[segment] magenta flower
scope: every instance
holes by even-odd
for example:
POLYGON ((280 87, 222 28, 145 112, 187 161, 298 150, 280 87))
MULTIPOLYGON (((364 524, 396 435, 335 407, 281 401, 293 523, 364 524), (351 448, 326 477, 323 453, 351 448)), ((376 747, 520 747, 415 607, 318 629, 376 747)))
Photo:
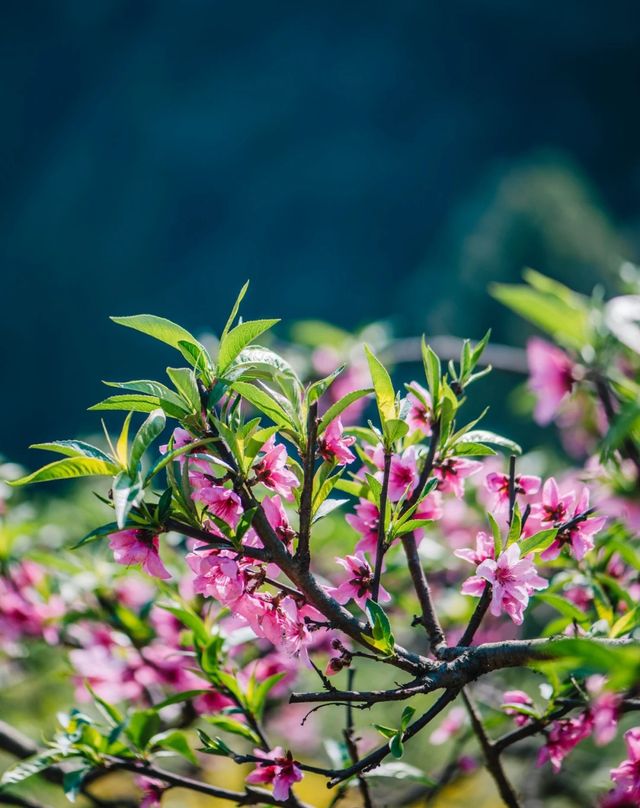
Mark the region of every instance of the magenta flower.
MULTIPOLYGON (((602 528, 606 522, 606 517, 585 517, 576 522, 570 527, 559 532, 551 545, 541 553, 541 558, 546 561, 557 558, 561 551, 563 546, 569 546, 576 560, 582 560, 586 554, 594 548, 594 537, 602 528)), ((586 513, 589 509, 589 492, 585 487, 572 514, 567 514, 569 521, 586 513)))
POLYGON ((608 796, 603 803, 608 808, 615 806, 636 806, 640 804, 640 727, 635 727, 630 729, 625 733, 624 738, 627 749, 628 758, 622 761, 620 765, 610 772, 611 779, 616 783, 616 788, 608 796))
POLYGON ((349 449, 356 441, 355 436, 343 436, 343 425, 340 416, 332 421, 318 441, 318 449, 320 454, 326 461, 330 462, 334 461, 339 465, 345 465, 355 461, 355 456, 349 449))
POLYGON ((275 438, 273 435, 263 447, 263 456, 254 466, 255 479, 274 491, 288 501, 294 500, 292 489, 298 486, 299 482, 295 474, 286 467, 286 462, 288 458, 285 445, 275 445, 275 438))
POLYGON ((549 761, 555 773, 560 771, 564 759, 578 743, 591 735, 593 727, 592 719, 586 711, 575 718, 554 721, 548 733, 545 745, 540 749, 537 760, 537 767, 549 761))
POLYGON ((529 722, 530 718, 529 716, 519 712, 515 707, 510 707, 506 705, 521 705, 527 707, 533 707, 533 702, 526 692, 519 690, 504 691, 503 698, 503 709, 506 715, 513 716, 515 725, 520 727, 529 722))
POLYGON ((424 387, 413 381, 409 386, 410 388, 407 398, 410 408, 406 419, 409 425, 411 432, 420 432, 426 436, 430 436, 432 431, 431 422, 431 398, 429 393, 424 387))
MULTIPOLYGON (((218 485, 201 488, 194 492, 193 499, 200 501, 205 504, 210 512, 230 526, 235 529, 242 515, 243 510, 240 498, 232 489, 218 485)), ((219 528, 212 528, 213 532, 220 536, 219 528)))
POLYGON ((224 605, 232 608, 236 607, 238 600, 245 594, 246 584, 243 564, 227 551, 208 550, 200 550, 196 547, 193 552, 186 555, 186 561, 195 575, 193 582, 194 591, 205 596, 213 597, 224 605))
POLYGON ((532 508, 532 517, 540 521, 541 524, 548 526, 562 523, 568 520, 569 516, 569 512, 574 502, 574 496, 572 492, 564 496, 560 496, 559 488, 554 478, 550 477, 545 483, 542 490, 541 502, 536 504, 532 508))
MULTIPOLYGON (((502 513, 508 511, 509 505, 509 475, 493 472, 488 474, 485 480, 485 486, 490 492, 494 492, 496 495, 494 506, 495 513, 502 513)), ((515 484, 515 494, 527 497, 534 495, 540 490, 541 480, 539 477, 527 475, 517 475, 514 480, 515 484)))
POLYGON ((534 410, 534 419, 541 425, 546 425, 552 421, 560 405, 567 395, 571 392, 574 379, 574 365, 566 353, 554 345, 540 338, 534 337, 527 342, 527 356, 530 375, 528 385, 538 400, 534 410))
POLYGON ((461 707, 453 707, 438 727, 430 736, 431 743, 435 745, 441 745, 445 743, 460 732, 466 723, 467 717, 465 709, 461 707))
POLYGON ((362 535, 362 539, 356 546, 356 552, 364 552, 375 553, 377 542, 377 536, 379 517, 379 511, 377 506, 369 500, 361 498, 359 502, 355 507, 355 514, 349 514, 345 517, 348 524, 356 531, 362 535))
POLYGON ((292 785, 302 780, 303 774, 297 763, 293 758, 290 751, 284 752, 281 747, 276 747, 271 751, 266 753, 260 749, 254 749, 254 755, 262 760, 256 764, 256 769, 247 776, 246 782, 252 784, 273 784, 273 797, 278 800, 285 800, 289 798, 292 785))
MULTIPOLYGON (((485 580, 492 585, 492 597, 490 611, 495 616, 499 616, 505 611, 517 626, 522 624, 524 611, 528 604, 530 595, 536 590, 546 589, 548 582, 539 576, 533 563, 530 558, 520 559, 520 547, 516 544, 512 544, 498 556, 497 560, 487 559, 481 562, 476 571, 477 577, 485 580)), ((465 590, 463 584, 463 594, 474 594, 465 590)))
MULTIPOLYGON (((336 557, 335 561, 347 571, 346 579, 338 586, 330 590, 331 594, 339 603, 344 604, 353 599, 360 608, 364 610, 367 600, 370 596, 370 590, 373 579, 373 570, 363 554, 349 555, 344 558, 336 557)), ((378 598, 378 602, 386 602, 391 599, 389 594, 380 585, 378 598)))
POLYGON ((115 562, 127 566, 141 563, 143 569, 150 575, 162 579, 167 579, 172 577, 161 561, 158 550, 159 544, 158 536, 154 536, 150 531, 138 528, 123 530, 110 535, 109 540, 109 547, 113 550, 115 562))
POLYGON ((434 469, 434 476, 439 480, 438 489, 444 493, 452 492, 461 499, 464 495, 464 479, 479 472, 482 467, 482 462, 456 457, 439 462, 434 469))
MULTIPOLYGON (((412 495, 419 478, 417 466, 416 450, 416 446, 411 446, 404 451, 401 455, 394 455, 391 460, 388 492, 389 498, 392 502, 396 502, 404 496, 408 498, 412 495)), ((383 470, 376 474, 377 479, 383 481, 383 470)))
POLYGON ((136 785, 142 790, 142 799, 140 803, 140 808, 161 808, 161 799, 167 786, 164 782, 154 779, 142 776, 135 777, 136 785))

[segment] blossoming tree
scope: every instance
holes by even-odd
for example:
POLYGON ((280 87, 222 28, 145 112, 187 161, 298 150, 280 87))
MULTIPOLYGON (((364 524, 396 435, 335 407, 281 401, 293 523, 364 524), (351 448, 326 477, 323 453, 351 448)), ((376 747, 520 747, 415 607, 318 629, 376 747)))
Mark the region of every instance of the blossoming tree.
MULTIPOLYGON (((212 353, 187 330, 151 314, 113 318, 118 323, 167 344, 181 356, 184 366, 167 368, 168 383, 146 380, 112 383, 119 391, 91 409, 126 412, 122 426, 104 449, 76 439, 36 445, 62 456, 13 485, 94 476, 110 479, 103 502, 114 516, 76 544, 91 561, 110 553, 113 561, 105 582, 90 590, 64 585, 64 576, 25 558, 7 558, 0 581, 0 633, 5 649, 36 636, 67 647, 78 699, 87 705, 60 716, 60 728, 44 750, 0 724, 0 747, 23 760, 4 773, 2 798, 10 805, 34 805, 14 789, 32 775, 59 781, 72 801, 80 793, 95 806, 108 804, 93 791, 97 781, 120 770, 136 775, 146 808, 159 805, 169 789, 183 788, 243 805, 301 806, 304 777, 324 778, 334 805, 352 788, 362 806, 378 805, 378 790, 384 780, 417 781, 420 795, 428 798, 483 761, 504 804, 518 807, 521 788, 507 773, 511 753, 535 741, 539 763, 558 773, 571 750, 586 738, 607 746, 620 734, 618 724, 639 707, 640 651, 637 641, 640 554, 638 550, 638 355, 609 327, 602 301, 585 299, 532 272, 529 286, 498 288, 496 294, 558 340, 562 348, 536 337, 529 342, 530 385, 538 400, 534 418, 548 424, 582 396, 598 411, 598 426, 586 468, 545 479, 515 443, 464 418, 467 389, 490 371, 484 356, 489 339, 462 343, 460 357, 443 368, 437 354, 423 341, 423 377, 397 389, 380 359, 365 345, 367 383, 355 388, 348 381, 364 371, 326 367, 326 377, 305 384, 285 357, 256 343, 277 320, 236 321, 244 287, 212 353), (312 721, 322 706, 342 723, 327 759, 298 751, 292 727, 275 743, 270 729, 293 705, 302 705, 312 721), (456 737, 474 749, 464 756, 459 746, 441 771, 432 771, 427 753, 423 771, 400 760, 411 747, 435 747, 456 737), (223 757, 246 768, 245 788, 234 792, 210 781, 206 756, 223 757), (523 672, 522 687, 507 686, 512 669, 523 672), (375 710, 384 710, 385 724, 375 723, 375 710), (133 433, 133 415, 140 413, 143 421, 133 433), (168 754, 179 758, 174 765, 161 765, 168 754)), ((599 796, 606 806, 640 805, 640 727, 623 734, 629 752, 599 796)))

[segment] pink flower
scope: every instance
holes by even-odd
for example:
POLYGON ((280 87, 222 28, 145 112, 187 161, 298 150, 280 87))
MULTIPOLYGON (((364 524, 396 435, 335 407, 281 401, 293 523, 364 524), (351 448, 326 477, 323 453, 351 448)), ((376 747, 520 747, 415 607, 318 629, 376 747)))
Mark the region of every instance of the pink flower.
MULTIPOLYGON (((370 598, 370 590, 373 579, 373 572, 366 558, 361 554, 349 555, 344 558, 336 557, 335 561, 347 571, 346 579, 338 587, 331 589, 331 594, 339 603, 344 604, 353 599, 361 609, 365 609, 367 599, 370 598)), ((378 598, 378 602, 386 602, 391 599, 389 594, 380 586, 378 598)))
POLYGON ((552 476, 545 483, 542 490, 541 502, 534 505, 531 514, 533 518, 539 520, 541 524, 548 526, 562 523, 568 520, 568 514, 574 502, 574 497, 573 492, 561 497, 558 485, 552 476))
POLYGON ((237 602, 245 594, 246 584, 244 573, 245 563, 238 561, 231 552, 214 550, 198 550, 197 547, 185 557, 190 568, 196 574, 193 583, 195 592, 206 596, 213 597, 226 606, 235 607, 237 602))
POLYGON ((465 726, 467 718, 465 709, 461 707, 453 707, 439 726, 430 736, 431 743, 435 745, 441 745, 445 743, 461 731, 461 729, 465 726))
POLYGON ((549 761, 555 773, 559 772, 564 759, 576 745, 591 734, 593 727, 592 720, 586 711, 575 718, 561 720, 553 722, 547 736, 546 744, 540 749, 537 760, 537 767, 549 761))
POLYGON ((137 786, 142 790, 143 794, 140 804, 140 808, 160 808, 161 804, 161 799, 165 790, 167 789, 167 785, 161 781, 138 775, 135 779, 137 786))
POLYGON ((144 688, 135 676, 136 669, 139 664, 139 656, 131 649, 114 643, 108 646, 99 643, 86 648, 73 649, 69 653, 69 659, 74 669, 74 679, 78 687, 76 694, 79 700, 89 701, 89 696, 84 686, 86 680, 101 698, 114 703, 127 700, 135 700, 141 697, 144 688))
POLYGON ((275 445, 275 436, 272 436, 263 447, 263 456, 254 466, 255 479, 277 493, 289 502, 294 499, 292 489, 298 486, 299 482, 295 474, 286 468, 287 454, 285 445, 275 445))
POLYGON ((477 566, 487 559, 495 559, 495 546, 493 537, 482 531, 479 531, 476 537, 476 549, 471 549, 465 548, 454 551, 454 555, 477 566))
MULTIPOLYGON (((488 474, 485 480, 485 485, 488 490, 497 494, 494 506, 495 513, 501 513, 509 510, 509 475, 493 472, 488 474)), ((514 480, 515 484, 515 494, 527 497, 534 495, 539 491, 541 481, 539 477, 526 475, 517 475, 514 480)))
POLYGON ((527 344, 527 356, 530 374, 529 383, 530 388, 537 398, 537 402, 534 411, 534 418, 540 425, 546 425, 552 421, 561 403, 571 391, 574 379, 573 372, 574 367, 572 361, 566 353, 554 345, 537 337, 532 337, 527 344))
MULTIPOLYGON (((232 489, 217 485, 205 487, 199 489, 193 493, 193 499, 197 500, 205 504, 210 512, 232 528, 236 527, 242 515, 243 511, 240 498, 232 489)), ((216 535, 220 535, 220 531, 216 526, 211 529, 216 535)))
POLYGON ((478 577, 484 579, 492 585, 492 597, 490 611, 496 617, 506 612, 515 624, 520 625, 523 621, 524 610, 528 604, 529 598, 533 591, 544 589, 548 586, 548 582, 539 576, 533 563, 529 558, 520 559, 520 547, 516 544, 512 544, 498 556, 497 560, 487 559, 480 563, 476 571, 478 577))
POLYGON ((289 545, 295 536, 295 531, 291 526, 279 495, 271 497, 264 497, 261 504, 267 518, 275 532, 285 545, 289 545))
POLYGON ((406 419, 409 425, 411 432, 421 431, 425 437, 431 435, 431 398, 429 393, 424 387, 413 381, 409 386, 410 388, 407 398, 410 408, 406 419))
POLYGON ((276 747, 268 753, 256 748, 253 753, 262 761, 256 764, 256 769, 247 776, 246 782, 252 784, 273 784, 273 797, 278 800, 285 800, 289 798, 292 785, 302 780, 303 774, 297 763, 293 758, 290 751, 284 752, 281 747, 276 747))
POLYGON ((343 425, 340 416, 331 422, 318 441, 318 449, 320 454, 325 460, 330 462, 335 460, 338 465, 345 465, 354 461, 355 457, 348 447, 352 446, 357 439, 353 436, 343 436, 343 425))
POLYGON ((482 464, 481 462, 456 457, 439 462, 434 469, 434 475, 439 481, 438 490, 444 493, 451 492, 460 498, 464 496, 464 479, 480 471, 482 464))
MULTIPOLYGON (((388 492, 389 499, 393 502, 400 500, 403 496, 407 498, 411 496, 419 479, 419 475, 417 467, 416 446, 410 446, 400 455, 393 455, 391 459, 388 492)), ((380 470, 375 476, 381 483, 383 480, 384 454, 382 446, 377 446, 372 458, 380 470)))
POLYGON ((525 725, 530 720, 529 716, 519 712, 513 707, 509 707, 505 705, 522 705, 526 707, 533 707, 533 701, 523 690, 510 690, 503 693, 503 708, 506 715, 513 716, 515 725, 519 727, 525 725))
POLYGON ((622 761, 619 766, 610 772, 611 778, 616 784, 616 788, 608 797, 604 804, 610 808, 614 805, 619 806, 635 806, 640 804, 640 727, 635 727, 630 729, 625 733, 624 738, 627 749, 628 758, 622 761))
POLYGON ((586 681, 586 688, 592 700, 589 710, 593 721, 593 734, 596 745, 601 746, 606 745, 612 741, 616 735, 621 698, 618 694, 605 690, 606 678, 600 675, 592 675, 586 681))
POLYGON ((113 551, 115 562, 128 566, 135 564, 141 564, 143 568, 149 575, 163 579, 172 577, 161 561, 158 550, 159 544, 158 536, 154 536, 150 531, 135 528, 123 530, 110 535, 109 546, 113 551))
POLYGON ((377 506, 369 500, 361 498, 359 502, 355 507, 355 514, 349 514, 345 517, 348 524, 356 531, 361 534, 363 538, 356 546, 356 552, 367 552, 374 553, 377 545, 377 536, 379 517, 379 511, 377 506))
MULTIPOLYGON (((594 542, 593 538, 602 528, 606 522, 606 517, 587 517, 580 520, 567 529, 559 531, 553 543, 540 555, 543 560, 551 560, 557 558, 561 551, 563 546, 568 545, 577 560, 582 560, 586 554, 594 548, 594 542)), ((568 521, 581 516, 589 510, 589 492, 585 487, 572 514, 567 514, 568 521)))

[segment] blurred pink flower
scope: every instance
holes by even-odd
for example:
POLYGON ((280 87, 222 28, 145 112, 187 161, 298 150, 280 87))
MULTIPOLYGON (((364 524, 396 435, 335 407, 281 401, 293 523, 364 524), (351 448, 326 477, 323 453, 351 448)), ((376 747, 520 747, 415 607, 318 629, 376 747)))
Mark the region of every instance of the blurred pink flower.
POLYGON ((460 732, 467 722, 467 716, 464 708, 456 706, 450 710, 445 718, 430 736, 431 743, 435 745, 441 745, 447 742, 454 736, 460 732))
POLYGON ((407 398, 410 408, 407 417, 407 421, 412 432, 418 431, 427 436, 431 435, 431 398, 429 392, 423 387, 416 382, 411 382, 407 398))
POLYGON ((515 724, 519 727, 524 725, 530 721, 529 716, 519 712, 513 707, 509 707, 505 705, 521 705, 527 707, 533 707, 533 702, 526 692, 519 690, 504 691, 503 698, 503 709, 506 715, 512 716, 515 724))
POLYGON ((546 425, 552 421, 561 403, 571 391, 573 383, 573 363, 566 353, 551 343, 537 337, 532 337, 527 344, 527 356, 530 374, 529 381, 529 387, 536 396, 537 402, 534 411, 534 418, 540 425, 546 425))
POLYGON ((560 771, 564 758, 570 753, 577 744, 592 734, 593 723, 589 714, 585 712, 574 718, 561 720, 553 722, 548 732, 545 745, 540 749, 537 760, 537 767, 549 761, 555 773, 560 771))
POLYGON ((640 727, 635 727, 630 729, 625 733, 624 738, 627 749, 628 758, 622 761, 619 766, 610 771, 610 775, 616 786, 613 792, 608 795, 603 803, 608 808, 615 806, 635 806, 640 805, 640 727))

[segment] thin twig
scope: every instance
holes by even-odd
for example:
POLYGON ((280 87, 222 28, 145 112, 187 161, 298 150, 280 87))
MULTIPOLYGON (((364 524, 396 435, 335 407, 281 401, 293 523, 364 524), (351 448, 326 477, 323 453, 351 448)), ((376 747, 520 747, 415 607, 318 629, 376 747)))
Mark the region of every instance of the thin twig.
POLYGON ((371 598, 374 602, 378 601, 384 554, 385 544, 385 532, 387 504, 392 454, 391 449, 385 449, 382 487, 380 497, 380 503, 377 533, 376 555, 373 578, 370 592, 371 598))
POLYGON ((299 515, 299 536, 297 550, 295 557, 301 568, 308 569, 310 564, 310 539, 312 512, 313 485, 315 462, 318 406, 316 401, 309 406, 307 421, 307 434, 305 450, 303 460, 303 479, 299 515))
POLYGON ((487 735, 479 713, 469 693, 463 689, 461 694, 471 721, 471 725, 483 751, 488 770, 495 782, 503 802, 510 808, 521 808, 518 798, 502 767, 499 755, 487 735))

